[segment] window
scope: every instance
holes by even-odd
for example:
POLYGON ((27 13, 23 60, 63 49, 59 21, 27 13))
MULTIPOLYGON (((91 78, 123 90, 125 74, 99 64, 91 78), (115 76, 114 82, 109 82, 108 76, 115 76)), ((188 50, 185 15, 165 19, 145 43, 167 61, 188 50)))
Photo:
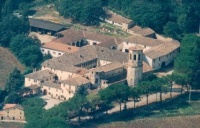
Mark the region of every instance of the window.
POLYGON ((134 60, 136 60, 136 55, 134 55, 134 60))
POLYGON ((58 55, 61 55, 61 53, 58 53, 58 55))
POLYGON ((95 84, 99 83, 98 82, 98 79, 95 79, 95 84))
POLYGON ((159 60, 160 62, 160 58, 159 56, 159 60))
POLYGON ((37 80, 34 80, 34 83, 37 83, 37 80))
POLYGON ((132 55, 133 54, 130 54, 130 61, 132 58, 131 59, 132 55))
POLYGON ((125 49, 125 52, 128 53, 130 51, 127 49, 125 49))
POLYGON ((44 52, 44 49, 41 49, 42 52, 44 52))
POLYGON ((139 53, 138 59, 140 62, 140 55, 139 53))
POLYGON ((155 62, 155 59, 153 59, 153 62, 155 62))

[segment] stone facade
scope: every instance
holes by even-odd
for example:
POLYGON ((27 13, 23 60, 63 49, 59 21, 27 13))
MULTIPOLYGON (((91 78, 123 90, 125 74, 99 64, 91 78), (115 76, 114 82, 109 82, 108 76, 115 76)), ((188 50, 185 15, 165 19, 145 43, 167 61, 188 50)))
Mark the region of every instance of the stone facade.
POLYGON ((139 47, 133 47, 129 49, 129 58, 128 62, 127 75, 127 82, 129 86, 136 86, 141 79, 142 79, 143 67, 143 48, 139 47))
POLYGON ((0 121, 13 122, 23 122, 23 123, 25 122, 25 118, 24 114, 23 107, 17 104, 5 104, 5 105, 2 111, 0 111, 0 121))

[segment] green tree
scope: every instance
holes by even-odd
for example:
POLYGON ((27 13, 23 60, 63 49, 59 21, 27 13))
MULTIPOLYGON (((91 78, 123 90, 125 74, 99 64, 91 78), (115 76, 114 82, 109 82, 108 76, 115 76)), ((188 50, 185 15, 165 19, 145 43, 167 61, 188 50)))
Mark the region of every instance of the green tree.
POLYGON ((120 107, 120 112, 121 110, 121 103, 124 102, 125 102, 125 105, 127 100, 128 100, 129 92, 129 86, 122 84, 117 84, 115 85, 111 85, 105 89, 100 91, 100 96, 105 103, 109 103, 108 104, 112 102, 113 101, 115 101, 119 103, 120 107))
POLYGON ((131 88, 130 89, 130 97, 133 98, 134 105, 134 109, 136 106, 136 102, 139 102, 141 97, 141 93, 139 89, 137 87, 133 87, 131 88))
POLYGON ((173 22, 168 22, 164 27, 164 31, 163 29, 164 34, 171 37, 175 39, 178 39, 179 37, 180 32, 181 34, 179 27, 177 23, 173 22))
POLYGON ((7 17, 6 15, 0 23, 0 45, 3 46, 8 47, 10 42, 12 38, 19 34, 24 34, 28 32, 28 26, 23 20, 16 17, 12 15, 8 15, 7 17))
POLYGON ((67 18, 72 18, 73 20, 74 21, 79 22, 85 24, 93 25, 98 23, 99 21, 99 17, 104 14, 103 7, 102 9, 102 4, 100 0, 81 0, 83 1, 76 0, 70 1, 72 0, 62 0, 58 2, 57 3, 56 5, 58 12, 59 10, 60 14, 67 18))
POLYGON ((22 63, 23 63, 27 66, 34 67, 38 66, 38 64, 42 61, 43 57, 43 56, 39 47, 40 46, 32 45, 30 46, 28 46, 21 51, 19 55, 20 56, 19 60, 20 59, 22 63))
POLYGON ((18 104, 21 102, 22 97, 19 96, 16 92, 12 91, 12 93, 11 91, 5 99, 5 102, 3 103, 9 104, 7 103, 18 104))
POLYGON ((200 37, 199 37, 195 35, 185 35, 182 41, 181 40, 181 45, 180 52, 176 59, 175 58, 174 67, 175 73, 181 76, 183 76, 188 80, 186 80, 188 84, 196 88, 199 88, 198 77, 199 66, 200 62, 199 63, 200 57, 200 37))
POLYGON ((14 68, 14 70, 10 74, 6 82, 5 87, 6 91, 9 93, 10 92, 14 92, 18 90, 22 87, 24 82, 24 78, 20 72, 21 71, 16 68, 14 68))
POLYGON ((143 81, 139 83, 138 87, 141 93, 145 95, 147 99, 146 104, 147 102, 147 106, 149 102, 148 103, 149 97, 149 95, 153 93, 152 83, 149 81, 143 81))

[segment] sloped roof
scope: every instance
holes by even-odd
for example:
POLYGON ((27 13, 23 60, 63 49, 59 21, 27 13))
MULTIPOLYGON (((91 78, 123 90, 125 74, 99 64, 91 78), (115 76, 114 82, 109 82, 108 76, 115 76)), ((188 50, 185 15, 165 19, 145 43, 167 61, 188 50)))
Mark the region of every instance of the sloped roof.
POLYGON ((128 29, 135 32, 137 32, 142 30, 142 28, 140 26, 136 25, 128 29))
POLYGON ((147 36, 153 34, 155 34, 155 31, 150 28, 144 28, 140 31, 138 31, 135 33, 141 34, 143 36, 147 36))
POLYGON ((124 42, 128 42, 131 43, 138 45, 136 44, 141 45, 148 46, 152 47, 157 46, 164 43, 164 41, 159 40, 145 37, 134 35, 136 36, 131 36, 127 38, 124 39, 124 42))
POLYGON ((91 69, 92 71, 101 72, 108 72, 116 69, 123 68, 123 65, 121 63, 115 62, 113 63, 112 63, 102 66, 95 68, 91 69))
POLYGON ((23 110, 23 107, 21 105, 15 104, 5 104, 3 108, 3 110, 7 109, 16 108, 23 110))
POLYGON ((46 70, 42 70, 28 74, 29 75, 25 75, 26 79, 27 78, 38 80, 44 80, 46 78, 52 77, 56 75, 56 74, 51 71, 47 69, 46 70))
POLYGON ((61 81, 61 83, 66 84, 68 84, 72 86, 80 86, 85 84, 89 84, 91 82, 89 80, 84 77, 76 77, 74 78, 73 78, 61 81))
POLYGON ((111 21, 113 21, 117 23, 121 23, 119 24, 126 23, 128 24, 133 21, 129 19, 124 17, 109 10, 105 13, 107 13, 107 16, 105 18, 111 21))
POLYGON ((49 59, 51 60, 47 60, 41 65, 44 66, 49 67, 55 69, 57 69, 65 71, 74 72, 74 73, 81 69, 80 67, 74 67, 77 66, 79 64, 93 60, 97 59, 102 60, 113 62, 116 62, 123 63, 123 62, 128 60, 128 54, 115 50, 113 50, 106 48, 98 46, 85 46, 81 48, 80 49, 80 50, 76 52, 72 53, 65 54, 62 56, 55 58, 49 59))
POLYGON ((180 43, 178 41, 172 40, 174 41, 165 42, 165 43, 152 48, 144 52, 144 54, 152 59, 154 59, 168 54, 173 51, 179 47, 180 47, 180 43))
POLYGON ((52 42, 45 43, 45 44, 41 46, 44 48, 45 48, 59 51, 69 53, 71 53, 79 50, 79 48, 77 47, 65 44, 52 41, 52 42))
POLYGON ((30 26, 44 29, 49 30, 56 31, 57 32, 65 28, 65 26, 60 24, 54 23, 52 22, 39 19, 37 19, 29 18, 29 24, 30 26))
POLYGON ((45 86, 54 88, 59 89, 61 89, 61 84, 58 82, 52 82, 46 81, 43 83, 41 83, 41 86, 45 86))

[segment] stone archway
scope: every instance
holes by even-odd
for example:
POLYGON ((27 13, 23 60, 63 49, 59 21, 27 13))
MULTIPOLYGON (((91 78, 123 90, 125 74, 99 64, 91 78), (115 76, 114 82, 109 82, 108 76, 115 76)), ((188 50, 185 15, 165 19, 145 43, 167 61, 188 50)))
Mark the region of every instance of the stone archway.
POLYGON ((45 89, 44 88, 43 95, 47 95, 47 90, 45 89))
POLYGON ((167 63, 163 62, 162 61, 161 68, 163 68, 167 65, 165 64, 167 63))

